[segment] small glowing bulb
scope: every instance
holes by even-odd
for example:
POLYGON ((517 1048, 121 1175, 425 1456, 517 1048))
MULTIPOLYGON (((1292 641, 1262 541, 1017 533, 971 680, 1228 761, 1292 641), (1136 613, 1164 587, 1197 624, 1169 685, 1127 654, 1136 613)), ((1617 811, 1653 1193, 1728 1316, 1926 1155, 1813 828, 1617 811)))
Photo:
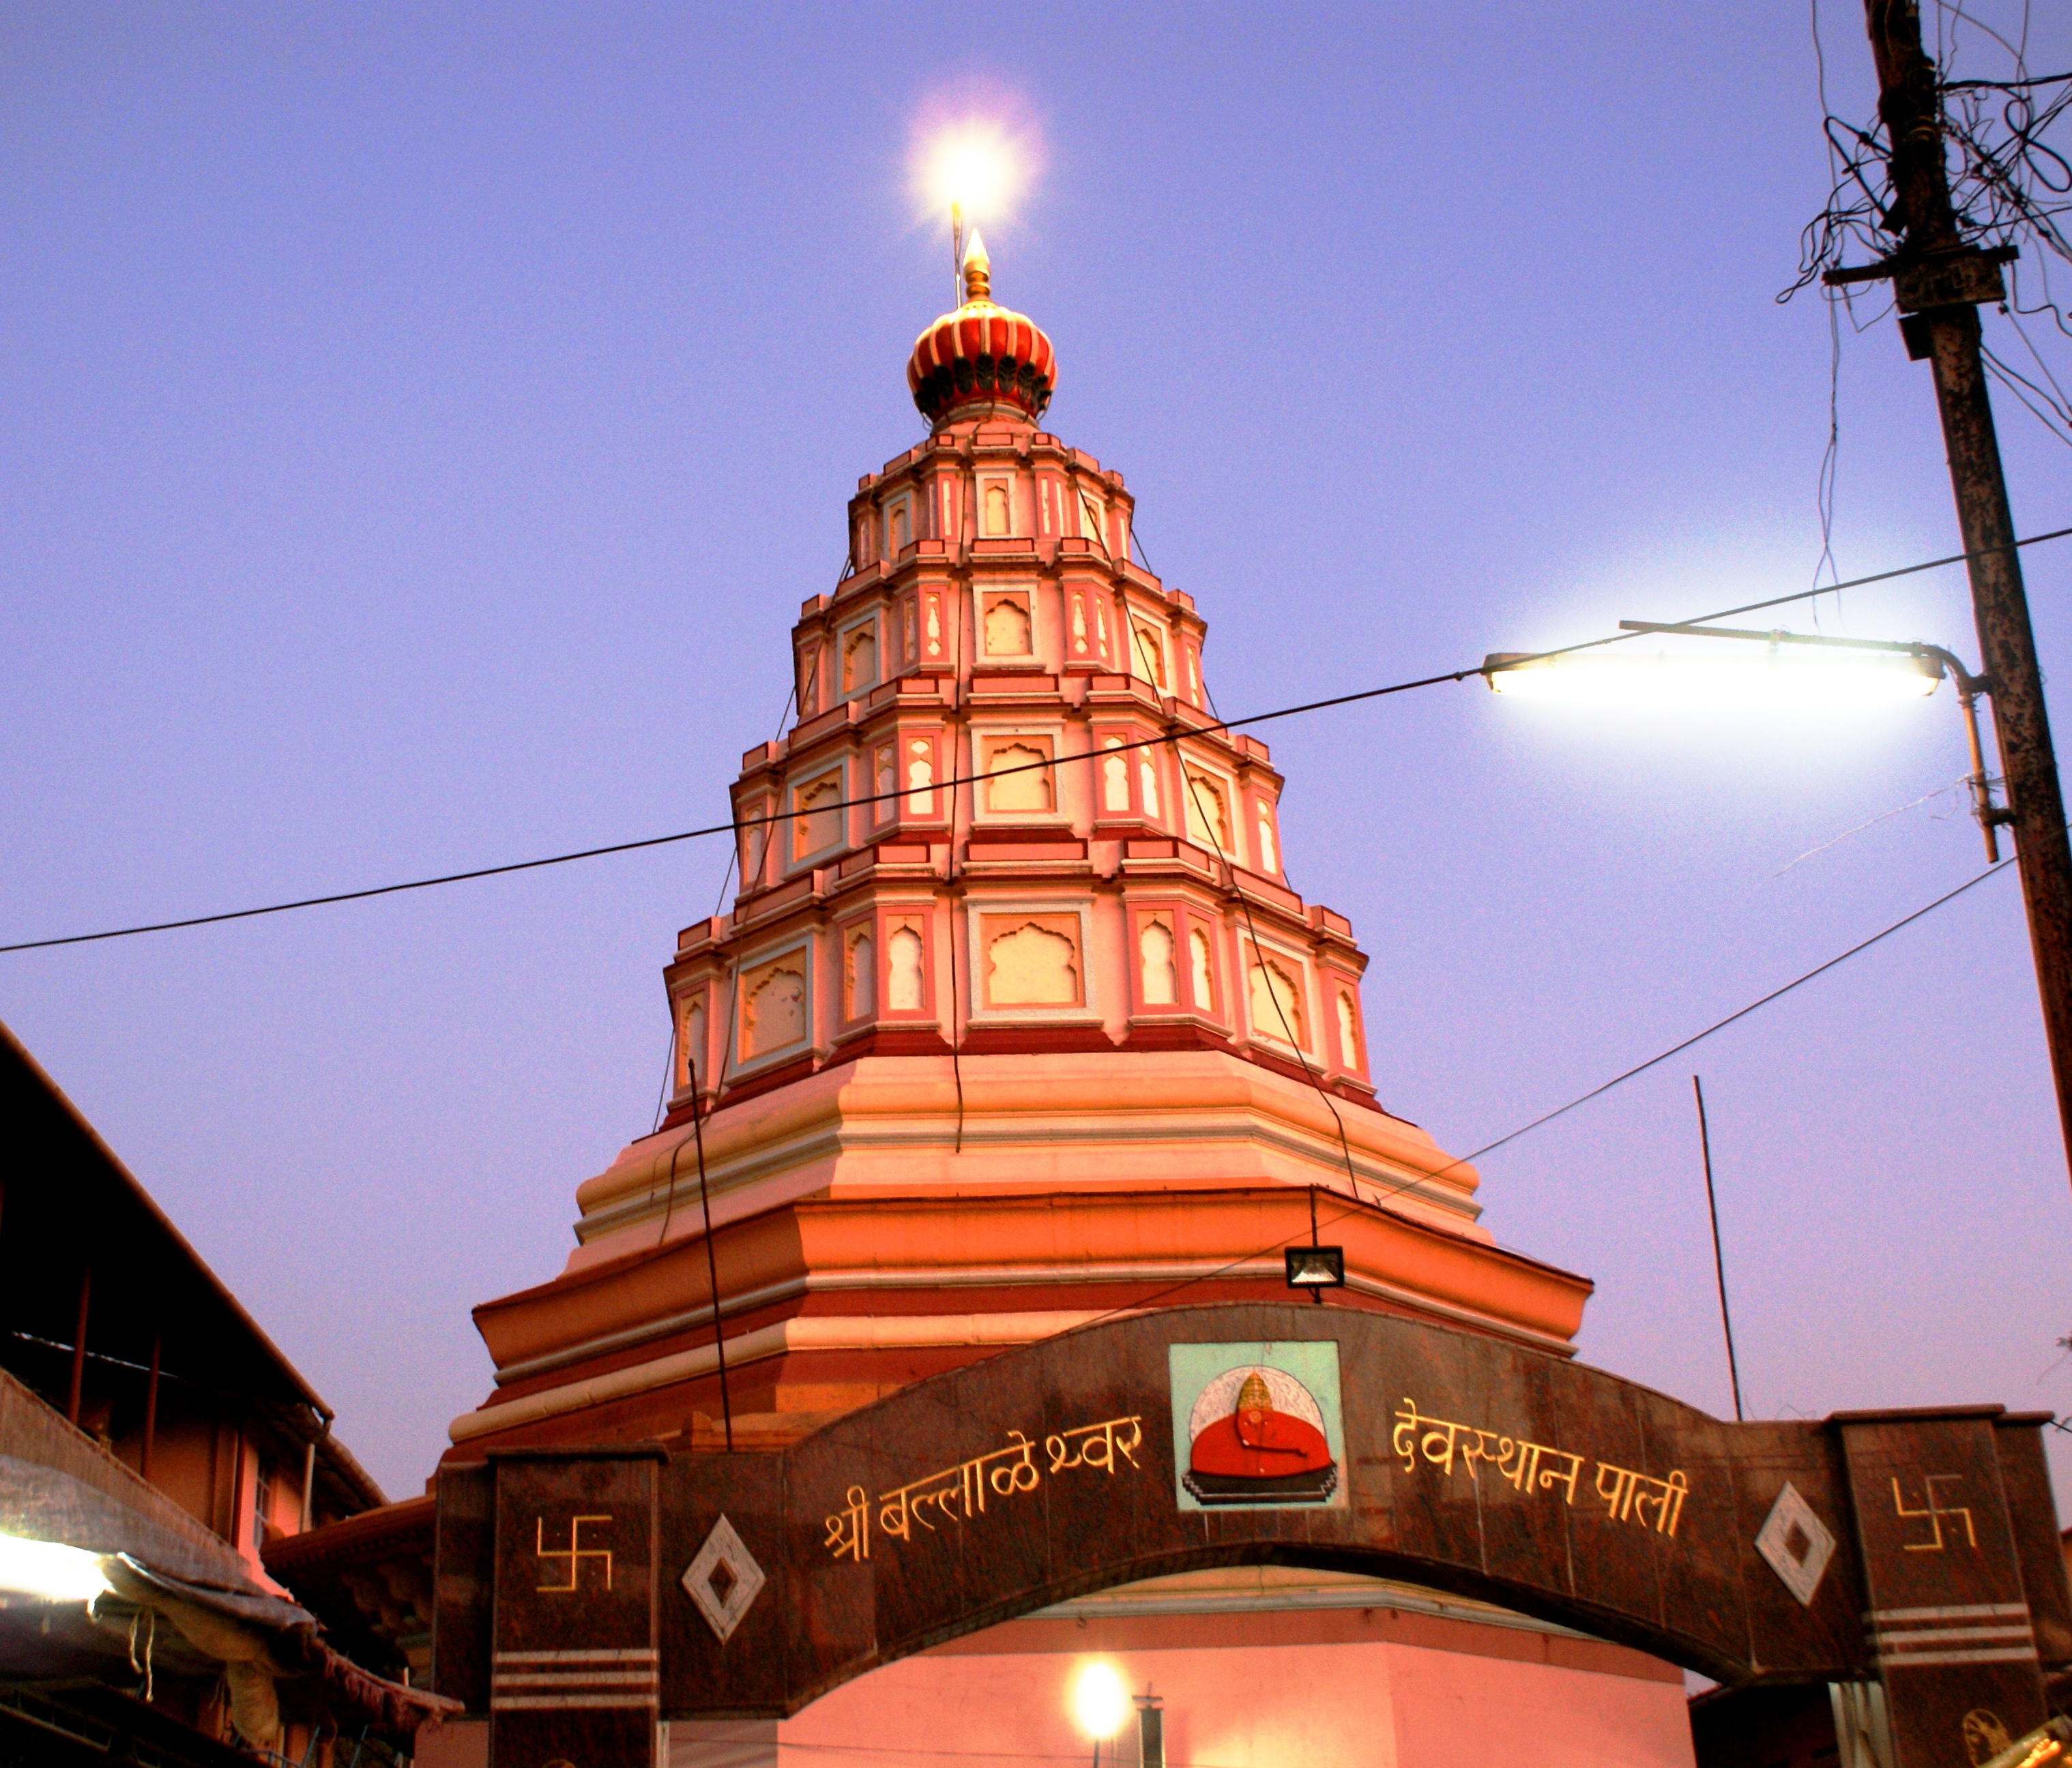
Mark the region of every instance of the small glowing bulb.
POLYGON ((1121 1677, 1112 1664, 1098 1659, 1087 1662, 1078 1672, 1071 1688, 1071 1705, 1075 1721, 1084 1733, 1096 1739, 1111 1739, 1120 1728, 1129 1709, 1129 1696, 1121 1677))

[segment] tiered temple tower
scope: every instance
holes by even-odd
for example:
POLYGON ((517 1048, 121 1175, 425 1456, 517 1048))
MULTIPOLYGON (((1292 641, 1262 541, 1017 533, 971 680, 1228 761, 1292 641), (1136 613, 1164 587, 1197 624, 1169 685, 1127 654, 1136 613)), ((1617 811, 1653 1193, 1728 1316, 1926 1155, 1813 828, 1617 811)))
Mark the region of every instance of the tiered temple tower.
POLYGON ((987 255, 975 238, 964 264, 967 301, 921 334, 906 374, 929 433, 858 484, 847 510, 850 560, 835 591, 806 600, 791 642, 796 718, 787 736, 748 751, 733 788, 740 888, 730 912, 684 930, 665 974, 677 1064, 667 1120, 578 1189, 578 1247, 555 1280, 475 1310, 497 1368, 495 1394, 453 1425, 456 1456, 504 1444, 660 1439, 676 1447, 742 1446, 779 1443, 929 1373, 1133 1307, 1285 1296, 1281 1245, 1309 1239, 1314 1209, 1344 1250, 1346 1284, 1329 1302, 1432 1317, 1567 1353, 1589 1284, 1495 1247, 1478 1222, 1475 1173, 1376 1102, 1364 1033, 1363 955, 1346 920, 1292 890, 1282 868, 1277 774, 1264 743, 1217 728, 1204 684, 1204 619, 1132 557, 1133 501, 1121 476, 1039 427, 1058 379, 1050 342, 1034 322, 992 302, 987 255))

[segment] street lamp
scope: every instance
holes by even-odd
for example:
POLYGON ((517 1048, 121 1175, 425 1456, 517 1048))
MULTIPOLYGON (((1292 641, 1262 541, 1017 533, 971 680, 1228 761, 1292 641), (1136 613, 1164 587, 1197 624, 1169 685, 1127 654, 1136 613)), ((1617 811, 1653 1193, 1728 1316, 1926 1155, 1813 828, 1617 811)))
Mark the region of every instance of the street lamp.
POLYGON ((1621 630, 1759 643, 1769 647, 1762 658, 1696 654, 1610 654, 1597 650, 1545 654, 1492 653, 1481 671, 1494 691, 1516 697, 1628 706, 1729 706, 1761 704, 1868 704, 1930 695, 1946 675, 1954 681, 1966 724, 1972 770, 1968 781, 1990 863, 2000 859, 1996 829, 2012 817, 1995 802, 1984 759, 1975 701, 1989 687, 1945 647, 1915 642, 1857 640, 1792 633, 1621 621, 1621 630))
POLYGON ((1085 1663, 1075 1676, 1069 1695, 1072 1715, 1080 1730, 1094 1739, 1094 1768, 1099 1768, 1101 1742, 1113 1738, 1132 1709, 1128 1689, 1117 1670, 1105 1660, 1092 1659, 1085 1663))
POLYGON ((113 1589, 102 1571, 101 1555, 64 1544, 0 1534, 0 1592, 51 1602, 90 1602, 113 1589))

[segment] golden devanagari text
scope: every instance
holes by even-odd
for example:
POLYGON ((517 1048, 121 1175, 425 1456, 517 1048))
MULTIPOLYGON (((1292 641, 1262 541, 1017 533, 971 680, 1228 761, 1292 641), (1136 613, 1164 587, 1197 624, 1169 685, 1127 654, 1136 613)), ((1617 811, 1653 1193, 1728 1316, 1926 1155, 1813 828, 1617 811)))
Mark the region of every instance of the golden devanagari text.
MULTIPOLYGON (((952 1464, 878 1495, 875 1503, 880 1536, 911 1543, 916 1528, 934 1534, 944 1521, 960 1525, 988 1512, 988 1498, 1009 1499, 1035 1491, 1043 1479, 1033 1438, 1018 1430, 1011 1430, 1005 1446, 952 1464)), ((1134 1470, 1143 1435, 1141 1415, 1107 1420, 1047 1436, 1043 1443, 1052 1475, 1089 1466, 1114 1475, 1119 1459, 1134 1470)), ((849 1487, 843 1508, 826 1519, 825 1547, 835 1558, 870 1559, 870 1499, 861 1485, 849 1487)))
POLYGON ((865 1487, 853 1485, 848 1489, 843 1509, 825 1518, 827 1533, 825 1544, 836 1558, 848 1557, 860 1562, 870 1557, 868 1498, 865 1487))
MULTIPOLYGON (((1408 1396, 1396 1412, 1390 1442, 1406 1473, 1414 1473, 1421 1461, 1449 1476, 1457 1464, 1472 1481, 1480 1482, 1479 1463, 1492 1462, 1500 1478, 1523 1493, 1561 1491, 1565 1505, 1573 1506, 1584 1455, 1476 1425, 1423 1413, 1408 1396)), ((1601 1461, 1596 1462, 1595 1490, 1612 1520, 1637 1523, 1674 1537, 1689 1487, 1687 1474, 1677 1469, 1663 1479, 1601 1461)))
POLYGON ((1118 1453, 1133 1468, 1137 1466, 1134 1454, 1143 1441, 1140 1416, 1115 1418, 1046 1437, 1044 1447, 1050 1458, 1050 1471, 1054 1474, 1081 1466, 1093 1466, 1113 1475, 1118 1453))
POLYGON ((1646 1527, 1649 1506, 1654 1506, 1653 1525, 1659 1532, 1675 1536, 1683 1501, 1688 1491, 1688 1478, 1681 1470, 1674 1470, 1666 1480, 1606 1462, 1598 1462, 1595 1483, 1596 1493, 1607 1504, 1608 1514, 1617 1521, 1636 1521, 1646 1527), (1607 1475, 1611 1480, 1610 1490, 1606 1489, 1607 1475))

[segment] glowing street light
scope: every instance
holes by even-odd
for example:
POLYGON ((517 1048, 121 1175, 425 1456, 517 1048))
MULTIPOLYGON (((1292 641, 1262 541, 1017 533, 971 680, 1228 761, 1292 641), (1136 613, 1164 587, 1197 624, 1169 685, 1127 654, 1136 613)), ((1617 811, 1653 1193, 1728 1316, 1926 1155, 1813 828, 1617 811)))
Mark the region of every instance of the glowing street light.
POLYGON ((1780 649, 1764 657, 1593 652, 1540 658, 1495 654, 1485 664, 1491 690, 1511 697, 1622 710, 1808 706, 1823 709, 1932 695, 1940 675, 1913 657, 1808 657, 1780 649))
POLYGON ((1075 1675, 1070 1689, 1070 1704, 1073 1718, 1083 1733, 1095 1739, 1094 1765, 1099 1768, 1101 1741, 1113 1739, 1132 1709, 1128 1688, 1115 1667, 1104 1659, 1092 1659, 1085 1663, 1075 1675))
POLYGON ((1481 671, 1492 691, 1511 697, 1618 710, 1677 711, 1758 708, 1847 710, 1931 695, 1946 675, 1953 679, 1966 724, 1973 771, 1968 780, 1990 862, 1998 862, 1997 828, 2010 814, 1995 804, 1983 757, 1975 699, 1988 687, 1945 647, 1918 642, 1856 640, 1769 631, 1621 621, 1622 631, 1762 643, 1768 650, 1762 657, 1702 653, 1610 654, 1597 649, 1550 654, 1492 653, 1481 671))
POLYGON ((0 1592, 53 1602, 88 1602, 113 1589, 102 1571, 101 1555, 65 1544, 0 1535, 0 1592))

